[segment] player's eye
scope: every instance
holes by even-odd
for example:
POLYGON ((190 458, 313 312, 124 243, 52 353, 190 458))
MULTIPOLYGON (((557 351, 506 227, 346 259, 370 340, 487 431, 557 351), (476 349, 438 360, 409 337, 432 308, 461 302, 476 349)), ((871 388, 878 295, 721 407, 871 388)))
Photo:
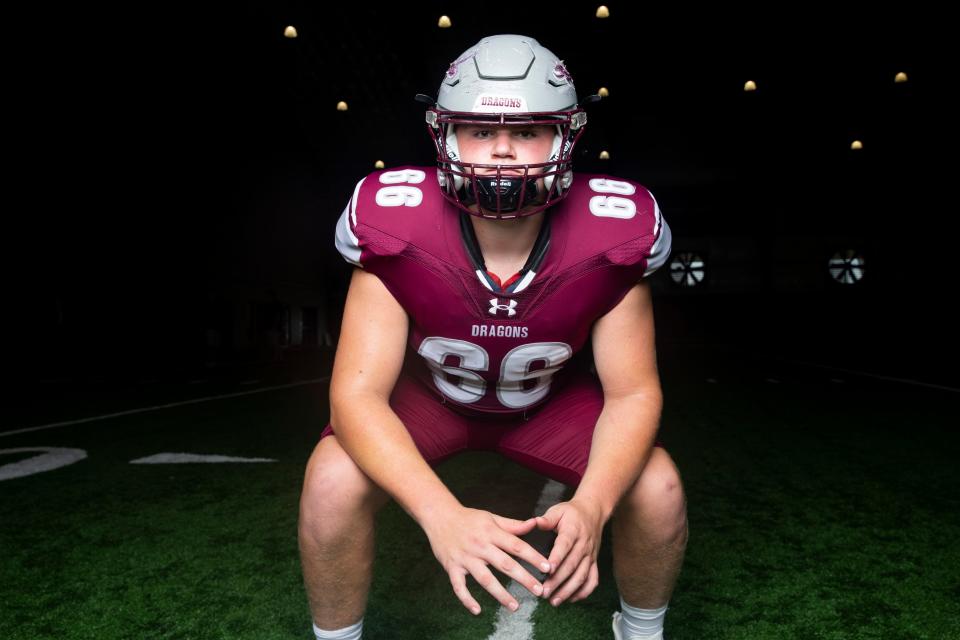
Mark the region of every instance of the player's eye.
MULTIPOLYGON (((521 130, 514 132, 514 135, 522 139, 532 139, 538 137, 538 133, 533 130, 521 130)), ((478 129, 473 132, 473 136, 477 138, 488 138, 495 134, 493 131, 488 129, 478 129)))

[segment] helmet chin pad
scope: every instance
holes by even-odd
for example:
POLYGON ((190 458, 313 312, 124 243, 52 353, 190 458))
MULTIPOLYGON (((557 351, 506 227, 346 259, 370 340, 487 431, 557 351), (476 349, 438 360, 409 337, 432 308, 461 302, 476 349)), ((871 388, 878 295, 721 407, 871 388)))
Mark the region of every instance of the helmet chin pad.
MULTIPOLYGON (((494 176, 476 176, 476 191, 479 196, 479 204, 482 209, 493 212, 506 213, 514 212, 529 204, 539 204, 541 200, 536 176, 527 178, 525 187, 522 176, 508 175, 502 175, 499 180, 494 176), (521 203, 521 193, 523 198, 521 203)), ((462 202, 467 205, 477 202, 473 187, 469 186, 463 190, 462 202)))

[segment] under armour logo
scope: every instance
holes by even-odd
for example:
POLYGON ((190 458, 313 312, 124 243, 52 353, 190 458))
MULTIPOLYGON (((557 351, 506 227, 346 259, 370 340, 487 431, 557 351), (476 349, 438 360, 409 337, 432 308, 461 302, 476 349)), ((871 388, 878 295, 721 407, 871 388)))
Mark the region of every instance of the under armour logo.
POLYGON ((489 311, 490 315, 496 315, 499 309, 507 311, 509 317, 516 315, 515 307, 517 306, 517 300, 510 300, 508 304, 499 304, 498 298, 494 298, 489 300, 491 307, 489 311))

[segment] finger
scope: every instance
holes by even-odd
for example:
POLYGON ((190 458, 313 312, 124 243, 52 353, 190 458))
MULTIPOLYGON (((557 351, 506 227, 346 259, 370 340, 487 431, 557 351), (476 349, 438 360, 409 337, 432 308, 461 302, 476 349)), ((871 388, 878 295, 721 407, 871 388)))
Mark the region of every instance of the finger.
POLYGON ((469 611, 475 615, 479 614, 481 609, 479 604, 472 596, 466 585, 466 572, 462 571, 452 571, 449 575, 453 590, 455 594, 469 611))
POLYGON ((536 518, 532 517, 524 521, 499 516, 495 514, 492 514, 496 523, 499 527, 512 534, 517 535, 523 535, 530 532, 536 527, 536 518))
MULTIPOLYGON (((583 553, 580 547, 576 547, 568 553, 556 568, 554 572, 544 584, 544 597, 552 597, 557 592, 559 588, 574 572, 578 567, 583 557, 588 554, 583 553)), ((554 556, 551 552, 551 564, 554 560, 554 556)))
POLYGON ((558 606, 579 590, 587 580, 592 560, 589 556, 585 556, 582 560, 576 570, 566 582, 556 591, 556 595, 551 598, 551 605, 558 606))
POLYGON ((571 534, 561 532, 557 537, 547 559, 550 565, 553 575, 555 575, 572 548, 577 539, 571 534))
POLYGON ((495 567, 500 571, 522 585, 533 594, 538 597, 543 594, 543 588, 540 582, 528 573, 522 565, 506 553, 499 549, 494 549, 491 553, 491 557, 489 558, 490 566, 495 567))
POLYGON ((505 607, 515 612, 519 608, 519 604, 516 600, 503 586, 490 571, 485 563, 478 561, 470 572, 479 585, 483 588, 505 607))
POLYGON ((587 580, 581 588, 574 595, 570 597, 569 602, 573 603, 587 598, 595 589, 599 583, 599 573, 597 564, 594 560, 591 565, 587 580))
POLYGON ((560 519, 559 510, 552 512, 548 511, 545 515, 536 517, 536 525, 539 530, 554 530, 557 526, 560 519))
POLYGON ((529 544, 516 536, 505 535, 494 540, 495 545, 505 552, 521 559, 545 573, 549 573, 552 566, 546 558, 529 544))

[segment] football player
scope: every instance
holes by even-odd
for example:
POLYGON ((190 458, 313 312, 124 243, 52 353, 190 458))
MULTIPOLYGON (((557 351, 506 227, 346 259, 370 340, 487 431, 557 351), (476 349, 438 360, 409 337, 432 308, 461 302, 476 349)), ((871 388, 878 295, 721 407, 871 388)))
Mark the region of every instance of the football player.
POLYGON ((597 560, 604 525, 611 521, 615 579, 622 609, 612 615, 615 638, 661 638, 665 612, 681 566, 687 538, 686 502, 677 468, 657 438, 662 401, 654 344, 654 322, 648 278, 669 256, 671 234, 652 193, 632 180, 572 172, 573 150, 588 121, 564 62, 532 38, 512 34, 486 37, 449 65, 435 101, 427 98, 426 125, 437 151, 437 167, 401 166, 375 172, 359 180, 336 228, 336 246, 346 261, 354 265, 330 387, 331 417, 307 465, 300 506, 299 539, 304 577, 317 638, 359 638, 372 574, 375 512, 393 498, 421 526, 459 601, 474 615, 481 610, 466 584, 468 574, 504 606, 517 611, 518 603, 491 571, 495 569, 556 606, 588 597, 600 581, 597 560), (432 470, 440 462, 468 448, 495 451, 543 475, 576 488, 572 498, 522 522, 461 504, 432 470), (547 558, 520 538, 536 528, 557 533, 547 558), (596 376, 577 356, 590 339, 596 376), (544 573, 535 578, 518 562, 521 558, 544 573))

